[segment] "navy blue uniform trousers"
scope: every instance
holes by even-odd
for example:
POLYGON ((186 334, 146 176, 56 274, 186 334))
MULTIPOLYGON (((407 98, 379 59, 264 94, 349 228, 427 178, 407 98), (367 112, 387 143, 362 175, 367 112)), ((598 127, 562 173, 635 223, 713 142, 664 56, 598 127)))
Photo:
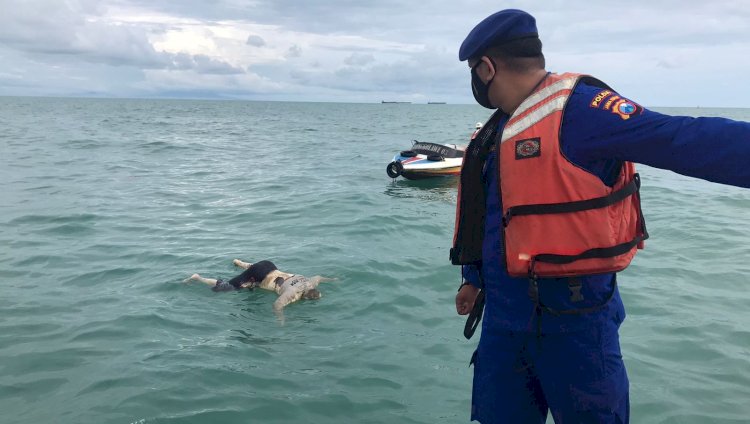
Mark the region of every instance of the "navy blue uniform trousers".
POLYGON ((547 334, 484 329, 492 334, 486 334, 474 355, 474 384, 471 419, 485 423, 545 423, 549 408, 557 424, 570 423, 627 423, 629 419, 628 379, 620 350, 618 335, 619 324, 611 320, 596 328, 583 331, 547 334))

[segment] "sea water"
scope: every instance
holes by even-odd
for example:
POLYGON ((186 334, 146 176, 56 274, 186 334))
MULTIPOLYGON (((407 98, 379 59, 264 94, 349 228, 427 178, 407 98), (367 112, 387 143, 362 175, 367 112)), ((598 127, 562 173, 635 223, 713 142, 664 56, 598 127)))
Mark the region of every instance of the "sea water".
MULTIPOLYGON (((394 154, 417 141, 466 144, 476 122, 488 119, 487 110, 471 105, 291 103, 223 101, 0 98, 0 423, 468 423, 472 370, 467 364, 479 337, 466 341, 462 335, 464 318, 457 316, 453 305, 460 272, 449 263, 456 195, 456 178, 414 182, 387 178, 385 168, 394 154), (272 313, 273 293, 257 291, 215 293, 201 283, 182 284, 191 273, 227 278, 237 274, 231 259, 272 259, 283 271, 338 278, 319 287, 324 297, 287 306, 283 326, 272 313)), ((621 343, 631 382, 632 423, 750 423, 750 225, 750 191, 709 183, 641 165, 643 206, 651 238, 632 266, 619 276, 628 317, 621 329, 621 343)), ((671 114, 724 116, 750 121, 750 109, 660 109, 671 114)))

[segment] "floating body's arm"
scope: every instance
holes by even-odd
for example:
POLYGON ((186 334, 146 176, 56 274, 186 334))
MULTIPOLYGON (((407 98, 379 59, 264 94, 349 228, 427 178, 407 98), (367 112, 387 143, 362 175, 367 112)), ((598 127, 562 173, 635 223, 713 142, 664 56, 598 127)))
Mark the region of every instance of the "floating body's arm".
POLYGON ((273 310, 277 318, 282 325, 285 321, 283 310, 286 305, 293 302, 298 299, 301 294, 300 292, 298 297, 294 295, 298 294, 290 291, 282 293, 273 304, 273 310))
POLYGON ((215 286, 218 280, 210 278, 201 277, 198 273, 194 274, 190 277, 184 280, 183 283, 187 283, 191 281, 197 281, 210 285, 215 286))
POLYGON ((248 269, 252 264, 252 263, 245 262, 239 259, 234 259, 233 262, 234 265, 244 269, 248 269))
POLYGON ((322 282, 334 281, 338 279, 336 278, 332 278, 324 277, 317 275, 312 277, 311 277, 307 280, 309 281, 311 286, 310 288, 315 288, 322 282))

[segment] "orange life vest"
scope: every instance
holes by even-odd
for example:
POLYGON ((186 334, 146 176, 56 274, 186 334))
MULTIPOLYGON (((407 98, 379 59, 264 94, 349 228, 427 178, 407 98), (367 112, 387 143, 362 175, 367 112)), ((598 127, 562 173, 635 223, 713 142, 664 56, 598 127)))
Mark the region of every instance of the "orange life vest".
POLYGON ((498 149, 499 184, 503 210, 503 244, 505 264, 509 275, 517 277, 564 277, 616 272, 626 268, 647 237, 638 194, 640 182, 633 163, 623 162, 618 178, 612 187, 605 185, 600 178, 572 163, 563 155, 560 142, 563 111, 572 91, 582 78, 595 85, 607 86, 591 77, 574 74, 550 74, 519 106, 505 125, 502 134, 491 134, 497 125, 497 118, 493 117, 467 151, 462 171, 457 209, 456 230, 451 257, 454 264, 468 264, 481 260, 481 242, 485 212, 484 198, 475 191, 482 190, 474 161, 483 161, 480 143, 498 149), (463 174, 468 165, 471 169, 465 179, 463 174), (472 193, 468 196, 464 193, 469 186, 472 193))

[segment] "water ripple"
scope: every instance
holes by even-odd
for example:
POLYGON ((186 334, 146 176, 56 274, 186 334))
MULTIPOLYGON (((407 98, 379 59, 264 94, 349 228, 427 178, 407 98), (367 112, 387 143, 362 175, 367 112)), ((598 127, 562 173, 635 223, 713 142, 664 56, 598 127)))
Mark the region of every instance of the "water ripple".
MULTIPOLYGON (((463 319, 452 311, 459 274, 447 261, 454 220, 457 180, 391 181, 385 174, 385 164, 413 138, 463 144, 476 121, 487 118, 481 107, 450 105, 443 107, 243 102, 3 98, 0 102, 4 202, 0 207, 0 407, 4 423, 54 422, 181 423, 313 422, 338 423, 435 423, 468 421, 472 374, 467 362, 477 342, 462 339, 463 319), (215 293, 205 284, 181 284, 193 272, 226 279, 240 272, 230 261, 236 257, 251 261, 271 258, 283 271, 339 278, 321 285, 322 299, 288 305, 283 325, 273 314, 274 293, 257 291, 215 293)), ((750 203, 748 191, 698 181, 642 166, 644 208, 652 239, 619 281, 628 312, 621 340, 630 378, 633 422, 666 423, 747 422, 750 393, 750 342, 747 283, 750 228, 743 221, 750 203)))

